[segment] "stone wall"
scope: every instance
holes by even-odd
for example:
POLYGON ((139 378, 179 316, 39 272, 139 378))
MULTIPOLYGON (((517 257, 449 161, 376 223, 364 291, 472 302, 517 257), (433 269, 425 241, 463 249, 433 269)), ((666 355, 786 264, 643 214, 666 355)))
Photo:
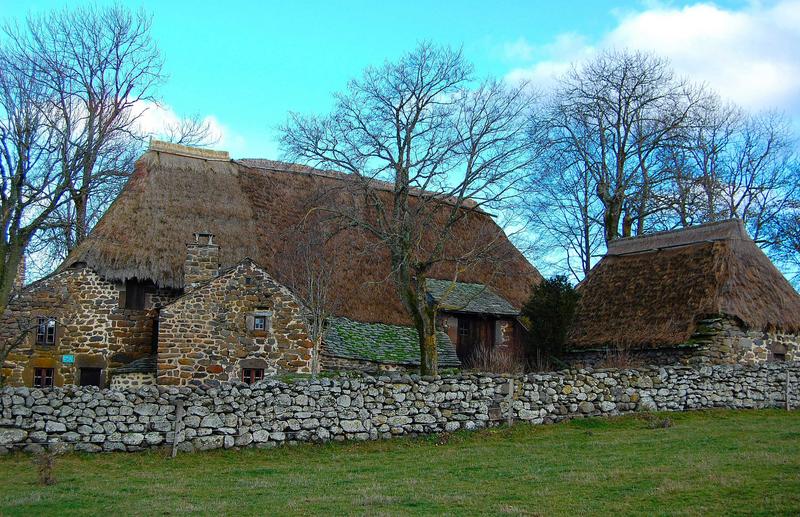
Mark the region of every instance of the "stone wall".
POLYGON ((718 407, 735 408, 783 407, 788 377, 791 388, 790 397, 796 406, 800 401, 800 362, 753 365, 647 368, 636 370, 573 370, 513 377, 479 374, 425 378, 401 373, 370 376, 327 378, 284 383, 272 379, 251 386, 236 382, 215 388, 153 386, 125 391, 72 387, 47 389, 7 388, 0 390, 0 452, 16 449, 36 451, 46 444, 52 447, 90 451, 134 451, 171 444, 175 439, 181 451, 252 446, 267 447, 289 442, 370 439, 487 427, 505 421, 510 410, 513 420, 535 424, 548 423, 575 417, 618 414, 642 410, 676 411, 718 407))
POLYGON ((110 385, 112 389, 125 389, 138 388, 144 386, 156 385, 157 380, 156 374, 152 373, 138 372, 127 372, 113 375, 110 385))
POLYGON ((747 329, 728 319, 721 319, 710 323, 714 327, 706 347, 717 352, 716 356, 725 357, 731 357, 736 362, 753 364, 779 360, 784 361, 800 360, 800 336, 776 332, 767 332, 747 329))
POLYGON ((24 342, 10 353, 2 367, 2 374, 10 385, 32 385, 34 368, 53 368, 55 385, 79 384, 80 367, 101 368, 103 382, 107 382, 107 370, 151 353, 154 344, 153 327, 156 304, 175 296, 171 290, 156 290, 145 295, 145 310, 123 309, 120 305, 121 292, 125 289, 122 284, 106 281, 87 267, 69 269, 34 283, 15 294, 0 322, 0 339, 7 343, 27 328, 32 328, 24 342), (39 316, 57 319, 56 343, 51 345, 37 345, 35 323, 39 316), (63 355, 74 356, 74 363, 63 363, 63 355))
POLYGON ((245 261, 166 306, 160 311, 158 350, 158 383, 168 385, 214 385, 221 382, 241 380, 242 368, 263 368, 265 376, 281 372, 310 372, 313 345, 309 338, 300 303, 289 290, 277 283, 263 270, 250 261, 245 261), (261 331, 254 328, 254 317, 258 315, 267 315, 267 328, 261 331))
POLYGON ((676 365, 733 364, 737 363, 754 364, 775 361, 800 361, 800 336, 777 332, 767 332, 747 329, 737 322, 724 317, 701 320, 698 324, 696 332, 686 344, 674 347, 663 347, 648 349, 633 349, 621 350, 611 347, 606 350, 576 350, 566 353, 565 359, 569 364, 592 367, 609 363, 614 364, 624 360, 637 364, 676 365))

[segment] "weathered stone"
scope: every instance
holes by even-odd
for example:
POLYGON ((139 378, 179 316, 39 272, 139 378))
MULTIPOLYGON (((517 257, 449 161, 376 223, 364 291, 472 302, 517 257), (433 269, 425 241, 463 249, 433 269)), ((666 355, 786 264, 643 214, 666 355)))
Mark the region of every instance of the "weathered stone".
POLYGON ((12 428, 0 428, 0 446, 20 444, 28 437, 28 433, 24 430, 12 428))

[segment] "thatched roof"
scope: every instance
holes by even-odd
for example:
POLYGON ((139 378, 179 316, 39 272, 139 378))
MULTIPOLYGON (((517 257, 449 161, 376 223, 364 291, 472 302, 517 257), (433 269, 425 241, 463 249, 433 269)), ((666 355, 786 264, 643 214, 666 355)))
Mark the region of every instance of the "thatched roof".
MULTIPOLYGON (((71 253, 62 268, 82 261, 106 278, 119 281, 131 278, 151 280, 161 287, 182 288, 186 245, 197 231, 213 233, 220 249, 222 267, 229 267, 250 256, 280 282, 289 284, 282 275, 280 264, 295 240, 293 231, 308 212, 310 200, 321 191, 342 180, 341 174, 271 161, 237 162, 214 155, 193 157, 191 149, 184 148, 180 154, 171 149, 159 147, 148 151, 137 162, 135 171, 125 188, 86 240, 71 253)), ((347 230, 328 242, 324 251, 336 259, 334 292, 339 303, 336 315, 360 321, 410 325, 390 279, 390 263, 387 253, 366 233, 347 230)), ((537 271, 508 240, 488 214, 471 209, 456 227, 448 247, 455 252, 477 240, 496 239, 500 244, 502 259, 499 275, 495 260, 463 268, 463 264, 442 263, 433 268, 430 277, 454 278, 458 267, 458 280, 485 284, 517 307, 521 306, 529 295, 531 284, 542 278, 537 271)), ((435 233, 435 224, 429 229, 435 233)))
POLYGON ((686 343, 695 332, 698 321, 704 318, 725 315, 737 319, 748 328, 796 333, 800 330, 800 296, 766 256, 750 238, 740 220, 728 220, 679 230, 614 241, 609 245, 608 253, 592 270, 579 288, 581 296, 570 338, 571 348, 598 348, 606 346, 654 347, 673 346, 686 343))

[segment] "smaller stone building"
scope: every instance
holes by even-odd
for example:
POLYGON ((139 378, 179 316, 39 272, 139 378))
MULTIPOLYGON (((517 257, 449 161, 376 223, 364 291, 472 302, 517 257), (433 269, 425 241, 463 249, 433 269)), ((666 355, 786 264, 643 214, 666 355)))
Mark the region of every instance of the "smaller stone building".
POLYGON ((567 359, 575 364, 594 365, 614 355, 625 355, 624 359, 653 364, 698 363, 716 364, 800 360, 800 296, 748 235, 741 221, 734 219, 638 237, 614 240, 609 244, 607 254, 592 270, 579 287, 580 298, 569 338, 567 359))
POLYGON ((277 282, 251 259, 246 259, 237 265, 204 282, 200 276, 195 279, 193 289, 162 308, 159 317, 158 342, 158 383, 168 385, 212 384, 228 381, 243 381, 252 383, 279 372, 310 373, 313 347, 308 335, 306 321, 302 305, 288 289, 277 282))

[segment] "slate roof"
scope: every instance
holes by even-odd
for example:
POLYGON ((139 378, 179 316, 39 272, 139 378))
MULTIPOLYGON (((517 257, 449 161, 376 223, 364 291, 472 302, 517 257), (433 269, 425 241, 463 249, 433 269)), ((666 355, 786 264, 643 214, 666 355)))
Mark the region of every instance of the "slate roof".
POLYGON ((112 370, 112 375, 127 373, 157 373, 157 355, 151 355, 133 361, 125 365, 112 370))
POLYGON ((443 310, 450 312, 515 316, 521 312, 508 301, 483 284, 475 283, 454 282, 446 280, 427 279, 427 289, 430 296, 441 305, 443 310))
MULTIPOLYGON (((354 321, 346 318, 335 318, 331 322, 325 336, 324 347, 327 354, 337 357, 382 363, 406 365, 420 365, 418 337, 414 327, 379 323, 367 323, 354 321)), ((437 345, 439 357, 439 366, 444 367, 459 367, 460 363, 453 345, 446 333, 437 332, 437 345)))

